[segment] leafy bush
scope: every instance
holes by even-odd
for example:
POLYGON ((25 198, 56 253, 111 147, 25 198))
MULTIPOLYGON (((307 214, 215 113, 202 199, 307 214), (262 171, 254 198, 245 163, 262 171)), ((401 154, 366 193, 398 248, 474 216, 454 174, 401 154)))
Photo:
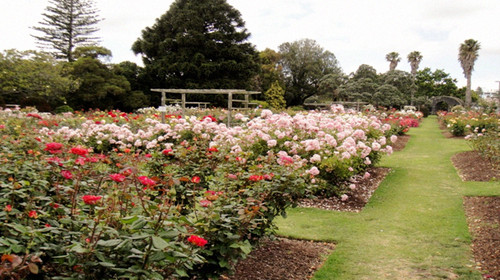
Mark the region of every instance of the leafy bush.
POLYGON ((475 132, 471 134, 466 137, 472 148, 480 153, 484 157, 490 160, 494 165, 500 166, 500 131, 497 127, 497 129, 492 129, 487 131, 486 129, 480 130, 475 130, 475 132))
POLYGON ((68 105, 63 105, 61 106, 60 106, 56 108, 55 108, 54 112, 57 114, 68 112, 74 113, 73 112, 75 111, 68 105))

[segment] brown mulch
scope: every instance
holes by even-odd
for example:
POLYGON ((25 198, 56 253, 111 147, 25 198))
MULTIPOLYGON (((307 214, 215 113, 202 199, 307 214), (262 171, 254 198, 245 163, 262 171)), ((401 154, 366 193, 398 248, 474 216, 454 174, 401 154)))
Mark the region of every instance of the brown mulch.
POLYGON ((475 257, 477 269, 483 272, 483 279, 500 279, 500 197, 464 197, 464 204, 470 231, 473 237, 472 249, 475 257))
POLYGON ((226 280, 298 280, 310 279, 315 271, 321 266, 326 257, 334 248, 334 244, 328 243, 279 238, 276 240, 266 240, 244 260, 240 261, 237 265, 234 275, 222 276, 221 279, 226 280))
POLYGON ((479 152, 475 151, 467 151, 454 155, 451 159, 453 164, 457 170, 459 175, 463 181, 489 181, 500 180, 500 167, 494 165, 489 161, 482 157, 479 152))
POLYGON ((399 151, 403 150, 410 138, 410 135, 400 135, 399 137, 398 135, 398 140, 392 145, 393 151, 399 151))

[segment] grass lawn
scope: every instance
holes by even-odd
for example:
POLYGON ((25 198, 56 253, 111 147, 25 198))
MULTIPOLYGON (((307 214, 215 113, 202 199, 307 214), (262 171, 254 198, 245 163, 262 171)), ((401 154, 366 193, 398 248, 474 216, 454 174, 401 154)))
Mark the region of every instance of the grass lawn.
POLYGON ((420 128, 413 128, 410 132, 411 138, 404 150, 384 158, 380 165, 386 167, 390 167, 392 171, 381 184, 362 213, 346 213, 314 209, 297 208, 288 210, 288 218, 276 221, 279 227, 278 234, 295 238, 337 242, 336 250, 329 257, 321 269, 317 271, 313 279, 481 279, 481 275, 474 269, 474 262, 470 248, 471 238, 468 229, 462 203, 462 196, 487 195, 500 195, 500 186, 498 182, 462 182, 451 162, 450 157, 459 152, 470 150, 465 141, 460 139, 447 139, 441 134, 435 117, 429 117, 423 121, 420 128))

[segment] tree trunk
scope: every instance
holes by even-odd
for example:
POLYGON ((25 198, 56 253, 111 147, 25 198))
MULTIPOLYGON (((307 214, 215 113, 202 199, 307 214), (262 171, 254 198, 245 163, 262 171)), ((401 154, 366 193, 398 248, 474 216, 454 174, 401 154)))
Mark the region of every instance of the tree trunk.
POLYGON ((467 80, 466 92, 465 99, 465 105, 468 110, 471 106, 471 73, 468 73, 467 78, 466 76, 467 80))

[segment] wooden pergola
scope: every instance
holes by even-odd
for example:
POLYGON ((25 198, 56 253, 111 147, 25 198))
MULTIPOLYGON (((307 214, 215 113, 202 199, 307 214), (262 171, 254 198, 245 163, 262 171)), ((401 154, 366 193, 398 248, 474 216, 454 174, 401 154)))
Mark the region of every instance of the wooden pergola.
MULTIPOLYGON (((182 110, 182 115, 186 114, 185 113, 186 104, 195 104, 202 105, 200 104, 207 105, 203 102, 186 102, 186 94, 205 94, 228 95, 228 112, 227 123, 229 127, 231 124, 231 112, 233 109, 233 102, 242 103, 244 108, 248 110, 250 103, 251 105, 249 97, 251 95, 260 94, 260 92, 254 91, 249 91, 238 89, 151 89, 152 92, 161 92, 161 106, 166 106, 166 93, 181 94, 181 98, 180 102, 182 110), (244 100, 237 99, 233 99, 233 95, 244 95, 244 100)), ((161 110, 162 112, 162 121, 165 122, 165 112, 161 110)))

